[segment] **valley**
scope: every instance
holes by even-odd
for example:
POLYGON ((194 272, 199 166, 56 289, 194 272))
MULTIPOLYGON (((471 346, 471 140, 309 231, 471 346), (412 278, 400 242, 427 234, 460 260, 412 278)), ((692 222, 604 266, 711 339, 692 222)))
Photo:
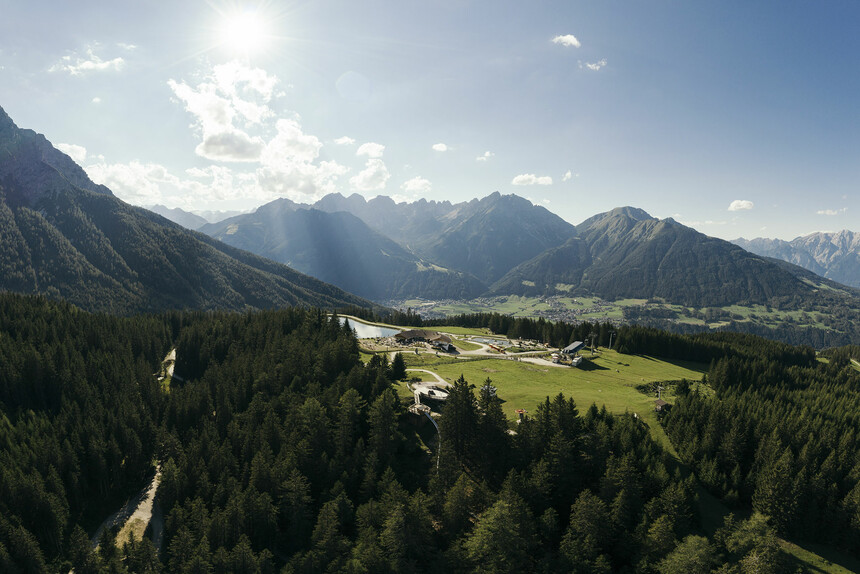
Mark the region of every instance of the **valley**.
POLYGON ((509 295, 477 298, 469 300, 443 300, 435 301, 420 299, 390 300, 382 302, 386 306, 403 310, 410 309, 428 319, 441 319, 453 315, 477 313, 497 313, 514 317, 543 318, 550 321, 579 322, 609 322, 615 324, 640 324, 654 326, 678 332, 705 332, 725 329, 757 332, 765 336, 768 331, 778 331, 798 342, 811 333, 835 344, 851 342, 857 335, 850 324, 840 323, 840 315, 857 316, 860 308, 848 305, 837 310, 821 306, 814 310, 791 308, 780 309, 767 305, 732 305, 698 308, 652 299, 622 299, 610 301, 594 297, 574 297, 559 295, 545 297, 509 295))

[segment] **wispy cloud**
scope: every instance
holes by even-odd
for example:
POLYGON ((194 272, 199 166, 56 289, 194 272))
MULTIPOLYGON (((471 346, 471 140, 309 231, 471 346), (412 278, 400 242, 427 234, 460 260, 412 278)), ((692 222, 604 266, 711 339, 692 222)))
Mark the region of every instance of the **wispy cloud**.
POLYGON ((549 176, 537 176, 533 174, 522 174, 514 177, 511 183, 518 186, 543 185, 552 185, 552 178, 549 176))
POLYGON ((448 146, 444 143, 439 143, 432 145, 432 150, 440 152, 445 152, 449 150, 448 146))
POLYGON ((476 157, 476 161, 481 162, 485 162, 495 155, 493 152, 489 151, 485 151, 482 155, 476 157))
POLYGON ((103 100, 99 97, 95 97, 90 101, 94 104, 100 104, 102 101, 103 100))
POLYGON ((571 34, 565 35, 558 35, 553 38, 552 41, 554 44, 558 44, 567 47, 573 47, 577 48, 581 47, 581 43, 575 36, 571 34))
POLYGON ((385 149, 385 146, 381 144, 370 142, 368 142, 361 145, 356 152, 356 156, 366 156, 370 158, 381 158, 385 149))
POLYGON ((831 216, 835 216, 846 212, 847 208, 836 209, 836 210, 832 209, 818 210, 816 213, 819 215, 831 216))
POLYGON ((352 138, 347 136, 343 136, 334 140, 334 143, 338 145, 352 145, 354 144, 356 140, 352 138))
POLYGON ((108 60, 104 60, 94 52, 97 47, 87 47, 86 56, 82 56, 74 52, 63 57, 61 61, 49 68, 49 72, 57 72, 64 71, 73 76, 80 75, 89 72, 112 71, 120 71, 125 65, 125 61, 122 57, 118 57, 108 60))
POLYGON ((423 177, 417 176, 408 180, 401 185, 402 190, 410 194, 417 195, 426 194, 430 192, 432 188, 431 182, 423 177))
POLYGON ((87 158, 87 151, 85 147, 73 144, 59 143, 55 147, 67 155, 78 164, 82 164, 87 158))
POLYGON ((745 200, 733 200, 730 204, 727 211, 738 211, 749 210, 753 209, 754 205, 753 201, 745 200))
POLYGON ((562 179, 563 182, 566 182, 574 178, 578 178, 579 174, 578 173, 574 173, 570 170, 567 170, 563 176, 562 179))
POLYGON ((585 62, 579 61, 579 69, 586 69, 592 71, 598 71, 607 65, 607 60, 604 58, 596 62, 585 62))

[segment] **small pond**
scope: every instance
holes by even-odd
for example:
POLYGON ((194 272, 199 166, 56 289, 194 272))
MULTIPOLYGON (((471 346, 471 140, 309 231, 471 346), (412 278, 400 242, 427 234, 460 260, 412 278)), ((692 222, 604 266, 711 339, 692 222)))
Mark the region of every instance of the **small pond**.
MULTIPOLYGON (((400 329, 391 328, 372 325, 360 322, 353 319, 349 319, 350 326, 355 330, 356 334, 359 339, 370 338, 390 337, 395 335, 401 331, 400 329)), ((342 325, 348 318, 345 317, 338 317, 342 325)))

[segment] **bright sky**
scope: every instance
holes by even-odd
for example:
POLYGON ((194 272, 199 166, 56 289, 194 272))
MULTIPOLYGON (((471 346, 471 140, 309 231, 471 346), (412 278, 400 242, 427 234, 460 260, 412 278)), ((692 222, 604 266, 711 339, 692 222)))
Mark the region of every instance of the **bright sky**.
POLYGON ((498 191, 521 195, 574 223, 622 204, 639 207, 658 217, 672 217, 715 237, 794 237, 817 230, 860 229, 860 1, 678 1, 356 0, 135 2, 0 0, 0 104, 19 126, 37 130, 83 165, 91 177, 130 203, 197 209, 248 209, 282 196, 308 203, 330 192, 461 201, 498 191))

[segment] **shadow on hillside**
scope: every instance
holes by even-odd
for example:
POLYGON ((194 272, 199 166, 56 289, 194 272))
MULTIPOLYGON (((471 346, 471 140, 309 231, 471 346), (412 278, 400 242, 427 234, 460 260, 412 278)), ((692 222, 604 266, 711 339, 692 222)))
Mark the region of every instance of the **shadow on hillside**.
POLYGON ((609 370, 608 367, 601 366, 594 363, 588 359, 584 358, 582 362, 576 367, 581 370, 586 371, 590 371, 609 370))

